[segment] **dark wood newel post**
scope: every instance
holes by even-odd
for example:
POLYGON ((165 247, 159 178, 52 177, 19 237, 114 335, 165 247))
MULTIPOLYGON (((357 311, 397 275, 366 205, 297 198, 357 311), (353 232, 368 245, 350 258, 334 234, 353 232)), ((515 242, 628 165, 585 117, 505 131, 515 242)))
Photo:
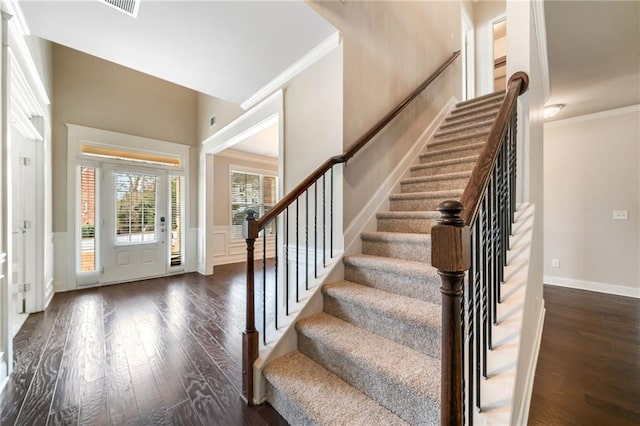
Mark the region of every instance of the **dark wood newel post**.
POLYGON ((259 334, 255 327, 254 290, 254 246, 258 233, 255 215, 255 211, 248 209, 246 218, 247 224, 246 232, 247 254, 246 299, 246 316, 245 329, 243 332, 243 356, 242 367, 243 383, 242 396, 250 406, 253 404, 253 365, 258 356, 259 348, 259 334))
POLYGON ((462 286, 465 274, 470 267, 470 235, 469 228, 460 216, 464 206, 458 201, 446 201, 437 206, 441 214, 437 224, 432 229, 432 266, 436 267, 441 278, 442 308, 441 406, 441 426, 452 426, 463 425, 462 376, 463 365, 462 352, 461 309, 462 286))

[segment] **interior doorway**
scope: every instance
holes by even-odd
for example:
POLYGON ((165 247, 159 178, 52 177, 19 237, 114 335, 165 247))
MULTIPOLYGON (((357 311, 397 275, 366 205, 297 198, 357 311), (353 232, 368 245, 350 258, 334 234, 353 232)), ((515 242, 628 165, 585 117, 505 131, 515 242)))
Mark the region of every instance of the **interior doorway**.
POLYGON ((506 17, 503 17, 493 22, 492 26, 493 54, 493 71, 494 91, 502 90, 506 88, 506 79, 507 61, 506 52, 507 48, 506 43, 506 32, 507 30, 506 17))

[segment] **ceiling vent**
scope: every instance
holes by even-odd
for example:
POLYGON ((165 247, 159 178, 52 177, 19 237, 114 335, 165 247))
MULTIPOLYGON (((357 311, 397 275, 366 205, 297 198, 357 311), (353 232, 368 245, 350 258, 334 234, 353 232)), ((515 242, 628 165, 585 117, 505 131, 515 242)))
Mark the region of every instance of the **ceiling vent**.
POLYGON ((137 15, 140 3, 140 0, 101 0, 102 2, 107 4, 135 18, 137 15))

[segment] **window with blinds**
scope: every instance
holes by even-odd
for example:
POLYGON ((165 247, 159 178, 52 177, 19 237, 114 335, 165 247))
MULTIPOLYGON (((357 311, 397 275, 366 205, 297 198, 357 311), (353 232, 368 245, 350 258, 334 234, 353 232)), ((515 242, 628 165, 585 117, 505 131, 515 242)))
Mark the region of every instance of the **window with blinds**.
POLYGON ((182 265, 184 256, 182 241, 183 219, 182 207, 183 191, 183 177, 179 176, 170 176, 171 193, 170 197, 171 207, 171 237, 170 260, 170 266, 178 266, 182 265))
POLYGON ((115 240, 116 244, 152 243, 157 241, 156 230, 156 208, 157 200, 156 196, 157 176, 132 173, 116 172, 115 177, 115 203, 116 215, 115 240))
POLYGON ((77 252, 79 257, 77 263, 79 272, 88 272, 96 270, 96 234, 95 230, 96 218, 96 168, 80 166, 80 195, 79 199, 80 235, 80 246, 77 252))
MULTIPOLYGON (((257 217, 264 215, 277 201, 277 177, 273 176, 237 171, 232 171, 230 180, 231 184, 231 239, 243 239, 242 228, 243 223, 246 219, 246 213, 248 209, 252 209, 257 212, 257 217)), ((267 235, 271 235, 274 231, 274 226, 272 222, 266 229, 267 235)))

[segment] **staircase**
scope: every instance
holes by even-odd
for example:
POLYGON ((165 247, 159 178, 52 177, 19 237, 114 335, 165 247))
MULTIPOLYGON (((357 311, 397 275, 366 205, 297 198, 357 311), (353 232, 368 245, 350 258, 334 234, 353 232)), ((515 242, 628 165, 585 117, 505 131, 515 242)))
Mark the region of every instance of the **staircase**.
POLYGON ((401 192, 389 195, 390 211, 377 213, 377 232, 362 233, 362 254, 344 256, 345 280, 326 284, 322 288, 325 311, 297 322, 298 349, 271 363, 263 372, 267 382, 267 400, 292 424, 346 424, 351 425, 440 424, 440 396, 441 310, 440 279, 430 263, 431 248, 430 229, 440 215, 435 209, 442 201, 460 198, 504 96, 504 91, 457 104, 429 142, 417 165, 411 167, 410 177, 401 181, 401 192))

